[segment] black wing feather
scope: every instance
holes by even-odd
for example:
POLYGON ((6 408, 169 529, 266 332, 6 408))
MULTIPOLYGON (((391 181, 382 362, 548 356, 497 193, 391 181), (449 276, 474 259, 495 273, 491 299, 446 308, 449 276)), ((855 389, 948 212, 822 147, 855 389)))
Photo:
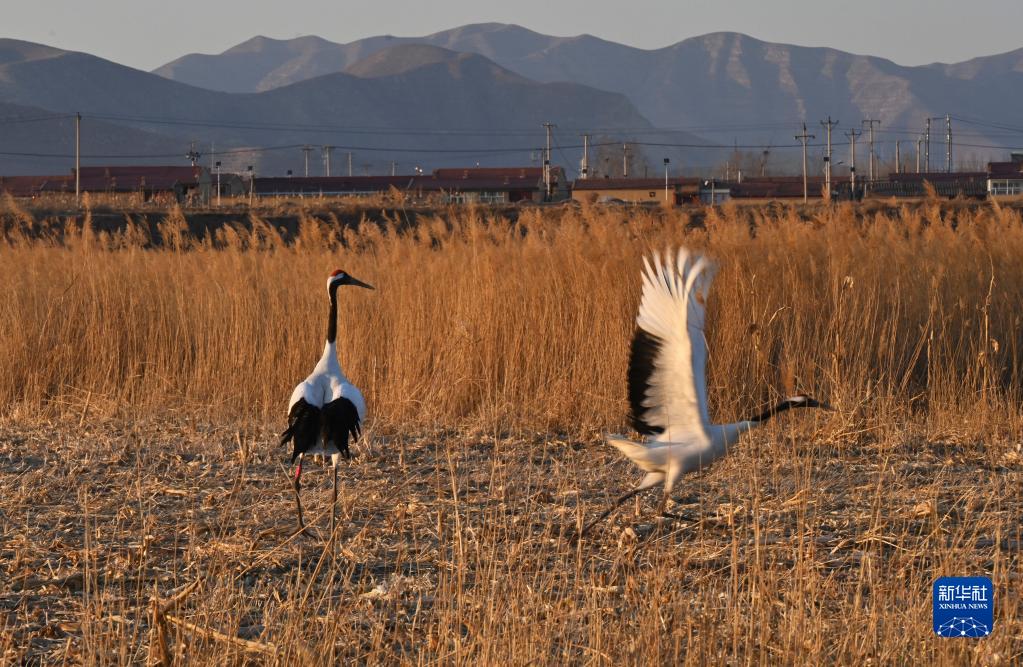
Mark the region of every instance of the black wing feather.
POLYGON ((289 426, 282 435, 280 443, 282 446, 291 439, 294 444, 291 462, 293 464, 300 453, 304 453, 314 447, 321 432, 322 416, 322 411, 308 403, 303 397, 293 405, 289 413, 289 426))
POLYGON ((647 396, 651 376, 655 368, 655 361, 660 352, 662 343, 660 339, 637 327, 632 341, 628 374, 628 391, 631 410, 631 423, 635 430, 644 436, 655 436, 663 432, 663 428, 651 425, 644 420, 647 409, 643 404, 647 396))
POLYGON ((322 412, 321 433, 325 446, 334 445, 345 458, 350 458, 349 440, 357 440, 361 431, 361 424, 359 415, 355 405, 349 399, 342 397, 328 403, 323 408, 322 412))

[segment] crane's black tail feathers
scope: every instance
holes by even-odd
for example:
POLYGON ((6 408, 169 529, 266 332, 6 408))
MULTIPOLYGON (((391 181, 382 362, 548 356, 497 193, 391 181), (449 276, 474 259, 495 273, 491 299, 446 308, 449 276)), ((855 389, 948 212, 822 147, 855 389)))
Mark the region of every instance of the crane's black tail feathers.
POLYGON ((298 400, 292 407, 289 413, 289 425, 282 435, 280 445, 286 444, 289 440, 293 442, 293 451, 291 461, 293 465, 299 454, 314 448, 319 435, 321 419, 321 410, 311 405, 304 398, 298 400))
POLYGON ((349 448, 349 440, 357 440, 361 432, 361 421, 356 406, 348 399, 343 397, 327 403, 322 410, 321 434, 323 442, 327 445, 333 444, 346 459, 352 458, 349 448))
POLYGON ((294 445, 291 462, 293 464, 299 455, 312 449, 321 441, 326 449, 333 445, 346 460, 351 458, 349 444, 351 440, 357 440, 361 433, 361 422, 357 408, 349 399, 342 397, 328 403, 320 409, 301 399, 293 405, 289 414, 289 426, 281 435, 280 446, 292 441, 294 445))

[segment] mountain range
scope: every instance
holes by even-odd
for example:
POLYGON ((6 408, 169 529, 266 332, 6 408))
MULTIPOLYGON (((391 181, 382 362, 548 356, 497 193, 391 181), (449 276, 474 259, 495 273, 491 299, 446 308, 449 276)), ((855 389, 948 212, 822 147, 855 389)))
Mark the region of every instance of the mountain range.
MULTIPOLYGON (((259 36, 216 55, 190 54, 147 73, 89 55, 0 38, 0 172, 39 171, 54 159, 11 154, 68 152, 69 120, 6 121, 79 111, 83 113, 83 153, 101 155, 184 154, 193 139, 207 153, 214 142, 229 168, 254 163, 260 173, 302 172, 301 144, 332 144, 355 153, 356 171, 379 173, 396 160, 406 172, 413 166, 525 164, 544 141, 542 122, 556 122, 554 162, 573 168, 579 163, 579 133, 590 132, 596 145, 590 163, 609 172, 619 168, 622 141, 634 142, 635 164, 660 165, 661 157, 671 157, 673 166, 706 167, 727 158, 728 151, 706 147, 713 142, 752 155, 774 146, 775 159, 795 159, 793 136, 804 119, 817 138, 812 150, 819 155, 823 129, 816 122, 829 116, 839 121, 834 142, 868 118, 879 119, 878 153, 890 157, 895 139, 903 140, 904 155, 910 155, 927 118, 933 118, 931 165, 944 164, 944 114, 952 115, 958 160, 981 161, 1023 144, 1023 129, 1016 120, 1023 112, 1023 49, 959 63, 905 67, 885 59, 833 50, 768 43, 738 33, 713 33, 654 50, 639 49, 589 36, 556 37, 505 24, 475 24, 422 37, 376 36, 341 45, 314 36, 281 41, 259 36), (278 150, 245 153, 250 147, 282 147, 278 150)), ((318 161, 310 173, 321 173, 318 161)))
MULTIPOLYGON (((405 172, 422 163, 429 167, 474 163, 499 164, 511 157, 519 165, 542 143, 542 122, 555 117, 568 126, 653 129, 624 96, 573 83, 540 83, 515 74, 478 55, 418 45, 403 45, 353 65, 354 73, 337 72, 256 93, 228 93, 177 82, 82 53, 68 52, 10 40, 0 40, 0 103, 19 106, 30 111, 6 117, 8 121, 50 113, 83 113, 83 144, 97 129, 112 125, 125 128, 123 137, 109 137, 100 154, 143 154, 138 135, 145 132, 149 148, 154 142, 173 144, 182 158, 194 138, 207 157, 214 142, 227 169, 243 170, 250 163, 262 174, 303 171, 301 146, 332 144, 355 153, 354 172, 387 168, 392 160, 402 163, 405 172), (252 146, 273 149, 250 153, 252 146)), ((51 143, 62 136, 65 155, 72 147, 68 119, 18 123, 5 122, 0 114, 2 146, 51 143)), ((14 162, 23 170, 39 171, 38 158, 31 162, 0 147, 4 166, 14 162)), ((320 162, 314 159, 310 174, 321 174, 320 162)))

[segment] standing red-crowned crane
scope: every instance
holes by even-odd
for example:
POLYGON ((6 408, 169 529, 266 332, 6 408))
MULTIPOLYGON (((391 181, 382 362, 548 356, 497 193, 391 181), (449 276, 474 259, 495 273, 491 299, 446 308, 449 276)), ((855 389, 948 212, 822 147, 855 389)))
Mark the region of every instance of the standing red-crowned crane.
POLYGON ((341 457, 350 458, 349 441, 359 437, 366 410, 365 401, 360 391, 345 376, 338 361, 336 348, 337 326, 337 289, 343 285, 353 285, 369 289, 373 287, 356 279, 340 269, 330 273, 327 285, 330 306, 325 347, 322 355, 311 374, 294 388, 289 403, 288 427, 282 435, 280 445, 293 441, 292 465, 297 464, 292 484, 295 494, 300 532, 305 531, 299 494, 303 457, 308 454, 330 456, 333 469, 333 497, 331 523, 331 536, 335 530, 338 475, 338 464, 341 457))
POLYGON ((647 474, 637 488, 618 498, 614 504, 580 531, 580 537, 629 498, 660 483, 664 488, 657 513, 670 517, 664 510, 672 489, 684 474, 702 470, 726 454, 741 436, 779 413, 795 408, 832 408, 805 395, 792 396, 749 419, 727 424, 711 424, 707 403, 705 370, 707 353, 704 331, 704 306, 712 279, 710 261, 683 248, 673 260, 670 250, 663 259, 655 252, 652 262, 644 257, 645 270, 642 274, 642 297, 631 352, 628 374, 628 389, 634 429, 648 438, 640 443, 609 435, 608 441, 647 474))

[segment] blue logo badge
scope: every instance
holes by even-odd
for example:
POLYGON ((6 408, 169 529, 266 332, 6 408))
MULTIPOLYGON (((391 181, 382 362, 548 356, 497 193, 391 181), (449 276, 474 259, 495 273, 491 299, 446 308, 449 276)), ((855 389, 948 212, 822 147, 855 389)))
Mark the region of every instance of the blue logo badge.
POLYGON ((989 577, 942 577, 935 581, 933 587, 933 627, 936 634, 943 637, 985 637, 992 632, 994 625, 993 585, 989 577))

